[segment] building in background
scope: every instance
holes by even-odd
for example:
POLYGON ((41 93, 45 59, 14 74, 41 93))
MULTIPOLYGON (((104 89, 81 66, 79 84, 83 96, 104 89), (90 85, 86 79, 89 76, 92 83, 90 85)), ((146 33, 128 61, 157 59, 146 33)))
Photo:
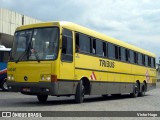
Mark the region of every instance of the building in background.
POLYGON ((26 16, 4 8, 0 8, 0 45, 4 45, 5 47, 10 48, 12 44, 13 37, 15 30, 18 26, 30 24, 42 22, 42 21, 26 16))

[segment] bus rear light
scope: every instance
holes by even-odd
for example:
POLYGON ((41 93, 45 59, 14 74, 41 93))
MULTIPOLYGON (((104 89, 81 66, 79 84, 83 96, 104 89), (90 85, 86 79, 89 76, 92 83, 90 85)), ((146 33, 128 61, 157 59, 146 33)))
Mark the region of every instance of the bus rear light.
POLYGON ((51 82, 57 82, 57 75, 51 75, 51 82))

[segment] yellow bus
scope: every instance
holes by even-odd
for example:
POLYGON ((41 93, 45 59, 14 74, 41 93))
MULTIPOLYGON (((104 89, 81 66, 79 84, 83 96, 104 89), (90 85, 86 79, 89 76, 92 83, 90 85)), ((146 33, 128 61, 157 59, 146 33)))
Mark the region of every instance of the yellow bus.
POLYGON ((49 22, 29 25, 18 27, 15 32, 13 44, 10 59, 8 66, 8 87, 9 91, 18 92, 28 95, 36 95, 40 103, 41 102, 47 102, 48 95, 55 96, 70 96, 74 95, 76 103, 83 103, 85 95, 104 95, 102 96, 129 93, 132 97, 136 97, 139 95, 143 96, 145 92, 152 89, 156 87, 156 79, 155 58, 155 54, 113 38, 107 36, 97 32, 73 23, 69 22, 59 21, 61 22, 49 22))

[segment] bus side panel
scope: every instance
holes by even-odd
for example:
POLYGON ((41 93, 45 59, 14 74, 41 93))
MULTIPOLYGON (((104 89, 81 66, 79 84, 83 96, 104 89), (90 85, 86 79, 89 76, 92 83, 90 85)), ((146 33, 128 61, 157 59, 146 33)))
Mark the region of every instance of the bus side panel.
POLYGON ((131 93, 133 90, 133 82, 132 84, 133 79, 133 75, 126 75, 122 74, 121 76, 121 80, 120 93, 131 93))
POLYGON ((115 94, 120 93, 120 84, 121 86, 120 81, 120 74, 110 73, 108 73, 108 81, 112 81, 108 83, 110 84, 107 85, 107 93, 110 94, 115 94))
POLYGON ((6 66, 7 68, 7 63, 3 62, 0 62, 0 82, 4 80, 7 76, 7 69, 6 66))
POLYGON ((103 82, 100 82, 96 81, 98 82, 94 81, 92 82, 91 83, 91 95, 97 95, 104 94, 108 93, 106 92, 107 88, 107 83, 103 82))
POLYGON ((72 80, 59 80, 58 83, 58 95, 63 95, 67 94, 65 95, 69 94, 67 95, 71 94, 75 94, 76 88, 78 81, 77 82, 72 80))

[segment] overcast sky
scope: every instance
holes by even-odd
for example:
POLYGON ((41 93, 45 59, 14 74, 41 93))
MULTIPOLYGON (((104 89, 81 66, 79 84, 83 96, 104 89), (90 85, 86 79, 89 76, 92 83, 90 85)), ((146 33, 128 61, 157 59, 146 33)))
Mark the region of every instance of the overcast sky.
POLYGON ((43 21, 56 21, 60 20, 73 22, 95 30, 97 31, 118 39, 137 46, 152 52, 156 54, 158 59, 160 56, 160 0, 0 0, 0 7, 9 9, 17 12, 43 21))

